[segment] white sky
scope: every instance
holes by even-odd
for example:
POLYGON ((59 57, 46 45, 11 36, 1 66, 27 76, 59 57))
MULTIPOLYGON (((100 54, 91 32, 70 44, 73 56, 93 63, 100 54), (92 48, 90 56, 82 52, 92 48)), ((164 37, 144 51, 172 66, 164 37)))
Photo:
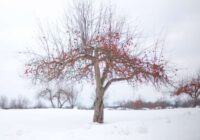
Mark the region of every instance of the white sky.
MULTIPOLYGON (((116 6, 117 11, 122 15, 126 16, 129 22, 133 22, 133 24, 139 24, 145 36, 155 37, 162 31, 166 37, 165 46, 165 52, 169 59, 179 70, 178 76, 189 75, 196 71, 200 68, 200 1, 196 0, 122 0, 110 0, 111 3, 116 6)), ((38 36, 35 33, 37 25, 37 19, 44 21, 44 22, 60 18, 65 7, 70 0, 0 0, 0 62, 1 66, 0 71, 0 95, 5 95, 12 97, 21 94, 31 98, 34 95, 35 91, 29 81, 23 77, 23 65, 27 58, 21 57, 18 52, 23 51, 27 48, 36 46, 35 39, 38 36)), ((109 91, 110 97, 114 101, 121 99, 134 98, 140 96, 148 100, 153 100, 161 96, 160 94, 150 87, 141 86, 134 90, 122 82, 111 87, 109 91)), ((84 95, 91 91, 91 87, 87 85, 82 95, 84 95)), ((84 100, 87 100, 84 96, 84 100)))

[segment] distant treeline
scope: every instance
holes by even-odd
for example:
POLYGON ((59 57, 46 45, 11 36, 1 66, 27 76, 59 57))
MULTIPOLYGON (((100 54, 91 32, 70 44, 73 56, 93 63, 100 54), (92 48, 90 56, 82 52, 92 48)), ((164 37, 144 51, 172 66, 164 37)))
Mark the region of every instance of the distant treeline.
MULTIPOLYGON (((116 102, 115 105, 111 106, 105 105, 105 108, 118 109, 133 109, 137 110, 146 109, 157 109, 176 108, 185 108, 192 107, 193 103, 192 100, 182 101, 183 100, 178 100, 174 102, 166 101, 162 100, 154 102, 150 102, 144 101, 141 99, 137 100, 131 101, 126 101, 116 102)), ((31 103, 26 97, 20 96, 17 97, 9 100, 6 96, 0 96, 0 109, 28 109, 47 108, 63 108, 67 109, 71 108, 76 107, 79 109, 83 109, 88 110, 93 109, 93 107, 88 107, 82 106, 75 104, 72 105, 68 103, 68 105, 64 106, 56 106, 56 104, 52 106, 52 104, 45 104, 47 103, 43 100, 36 100, 35 104, 31 103)), ((197 106, 200 106, 200 99, 198 99, 197 102, 197 106)), ((51 100, 47 100, 49 102, 53 102, 51 100)), ((60 102, 60 100, 56 100, 56 102, 60 102)), ((67 99, 66 102, 69 102, 67 99)), ((66 97, 70 98, 67 96, 66 96, 66 97)))
MULTIPOLYGON (((192 107, 193 105, 193 101, 191 100, 183 101, 179 100, 174 102, 166 101, 147 102, 142 100, 137 100, 133 101, 124 101, 116 103, 116 106, 112 106, 108 108, 113 108, 130 109, 138 109, 136 110, 145 109, 158 109, 175 108, 185 108, 192 107)), ((200 106, 200 99, 198 99, 197 104, 197 106, 200 106)))

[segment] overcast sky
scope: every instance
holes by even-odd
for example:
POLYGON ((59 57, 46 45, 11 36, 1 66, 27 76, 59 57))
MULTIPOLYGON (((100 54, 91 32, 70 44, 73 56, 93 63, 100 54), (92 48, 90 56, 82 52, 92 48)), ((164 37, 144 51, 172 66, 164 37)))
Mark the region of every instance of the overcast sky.
MULTIPOLYGON (((116 6, 117 12, 121 15, 125 15, 129 22, 139 25, 143 32, 143 35, 150 37, 158 36, 161 32, 165 37, 165 51, 167 56, 171 63, 179 69, 178 76, 190 75, 200 69, 200 1, 196 0, 110 0, 110 3, 116 6)), ((34 88, 27 79, 23 78, 23 67, 24 63, 28 58, 21 57, 18 52, 24 51, 29 47, 33 47, 37 45, 36 40, 37 36, 35 32, 36 31, 37 19, 39 19, 44 22, 60 18, 68 4, 69 0, 0 0, 0 75, 0 95, 5 95, 12 97, 21 94, 31 98, 35 93, 35 89, 34 88)), ((150 87, 144 87, 146 86, 139 87, 135 90, 123 83, 116 84, 109 91, 110 95, 113 100, 131 98, 140 96, 148 100, 153 100, 161 96, 160 94, 150 87)), ((89 85, 84 90, 83 95, 91 91, 89 85)))

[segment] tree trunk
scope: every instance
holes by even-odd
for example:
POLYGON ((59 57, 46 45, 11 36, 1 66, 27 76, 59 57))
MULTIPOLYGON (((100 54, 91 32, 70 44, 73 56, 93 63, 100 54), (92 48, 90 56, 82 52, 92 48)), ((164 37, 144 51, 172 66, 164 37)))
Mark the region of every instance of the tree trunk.
POLYGON ((95 77, 96 85, 96 97, 94 105, 94 111, 93 122, 102 123, 103 123, 104 111, 103 97, 104 95, 104 88, 101 86, 103 85, 101 81, 101 77, 99 65, 98 50, 95 50, 95 57, 97 58, 94 62, 95 77))
POLYGON ((93 122, 102 123, 103 123, 104 117, 104 107, 103 98, 104 92, 102 88, 99 89, 98 87, 96 90, 96 97, 94 105, 94 111, 93 122))
POLYGON ((192 107, 196 107, 197 103, 197 98, 193 98, 193 102, 192 107))

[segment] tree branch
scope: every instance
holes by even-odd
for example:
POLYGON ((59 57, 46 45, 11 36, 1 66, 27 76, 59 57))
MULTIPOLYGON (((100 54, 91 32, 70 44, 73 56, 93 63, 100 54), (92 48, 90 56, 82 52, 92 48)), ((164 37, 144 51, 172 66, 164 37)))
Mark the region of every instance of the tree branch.
POLYGON ((122 81, 127 80, 129 80, 133 78, 134 74, 131 75, 127 77, 118 78, 114 78, 110 80, 106 83, 104 87, 104 91, 106 91, 110 85, 114 82, 122 81))

